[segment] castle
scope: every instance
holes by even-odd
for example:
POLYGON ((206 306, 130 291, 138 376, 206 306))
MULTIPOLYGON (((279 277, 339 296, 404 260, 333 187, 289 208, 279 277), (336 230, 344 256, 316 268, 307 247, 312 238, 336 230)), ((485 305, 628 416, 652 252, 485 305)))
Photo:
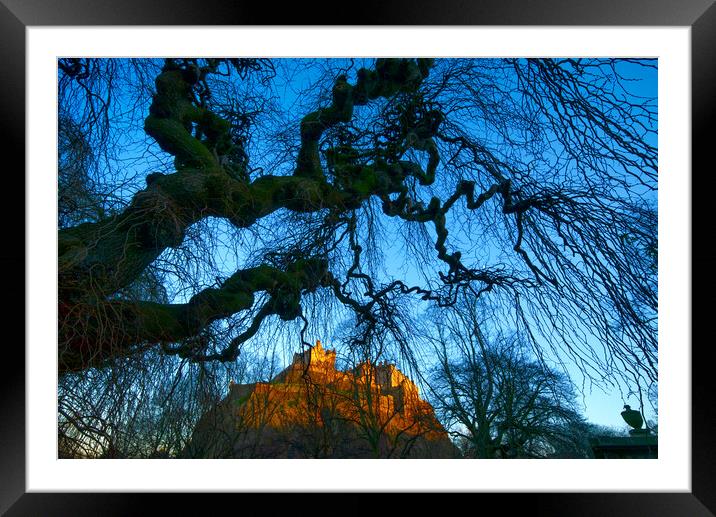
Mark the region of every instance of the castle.
POLYGON ((191 442, 182 455, 186 457, 283 458, 346 458, 455 457, 455 449, 429 404, 421 399, 414 383, 392 364, 382 363, 375 365, 365 362, 347 371, 335 370, 336 351, 324 349, 318 340, 316 345, 301 353, 294 354, 292 363, 269 382, 249 384, 231 384, 227 397, 204 415, 195 428, 191 442))

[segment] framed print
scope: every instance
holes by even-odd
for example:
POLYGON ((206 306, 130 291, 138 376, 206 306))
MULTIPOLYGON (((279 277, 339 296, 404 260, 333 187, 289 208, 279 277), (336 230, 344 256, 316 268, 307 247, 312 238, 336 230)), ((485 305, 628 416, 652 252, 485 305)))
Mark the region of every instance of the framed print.
MULTIPOLYGON (((551 514, 709 515, 713 510, 712 383, 704 348, 691 327, 699 305, 692 294, 694 208, 702 205, 692 179, 701 177, 713 107, 715 9, 708 0, 658 8, 636 0, 607 6, 550 1, 537 5, 516 2, 377 7, 317 26, 304 13, 191 2, 146 8, 127 1, 110 9, 71 0, 51 4, 2 0, 5 156, 21 156, 6 209, 8 244, 1 253, 11 284, 24 276, 25 350, 8 347, 3 390, 3 480, 0 507, 11 515, 55 513, 130 513, 136 492, 354 492, 423 492, 523 492, 517 500, 551 514), (612 399, 583 389, 622 374, 612 399), (407 253, 434 269, 405 266, 407 253), (625 426, 615 434, 589 424, 625 426), (122 427, 105 415, 123 410, 122 427)), ((6 328, 18 328, 20 302, 8 306, 6 328)))

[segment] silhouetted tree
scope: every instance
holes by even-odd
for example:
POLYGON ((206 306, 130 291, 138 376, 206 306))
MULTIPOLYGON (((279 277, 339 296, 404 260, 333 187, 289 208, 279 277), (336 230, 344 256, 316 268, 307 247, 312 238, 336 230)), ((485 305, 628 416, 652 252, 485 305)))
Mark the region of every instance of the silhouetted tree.
POLYGON ((433 404, 466 457, 493 458, 588 457, 588 425, 577 411, 573 386, 569 378, 539 362, 525 342, 517 335, 487 337, 481 329, 479 313, 474 302, 467 300, 443 315, 435 339, 439 363, 431 375, 430 382, 433 404))

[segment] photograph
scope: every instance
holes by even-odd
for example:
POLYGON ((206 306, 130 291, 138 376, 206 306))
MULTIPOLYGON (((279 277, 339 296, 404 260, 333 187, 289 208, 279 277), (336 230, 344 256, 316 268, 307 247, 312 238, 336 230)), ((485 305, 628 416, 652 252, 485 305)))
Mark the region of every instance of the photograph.
POLYGON ((232 458, 441 459, 658 459, 658 70, 658 58, 496 58, 410 57, 301 58, 192 56, 159 58, 57 57, 57 311, 58 323, 57 456, 61 459, 232 458))
MULTIPOLYGON (((255 17, 238 6, 197 5, 191 0, 137 10, 120 2, 111 13, 95 6, 72 11, 0 0, 6 70, 3 101, 8 157, 24 148, 24 187, 19 186, 25 248, 5 246, 5 264, 20 267, 8 280, 25 283, 25 301, 7 309, 8 323, 24 316, 24 349, 11 347, 5 363, 22 365, 3 378, 0 512, 9 515, 134 515, 149 501, 182 511, 205 513, 210 497, 236 503, 276 495, 276 506, 301 494, 338 495, 343 506, 364 505, 379 494, 464 494, 476 502, 494 501, 544 515, 713 515, 712 391, 707 342, 696 333, 707 305, 697 301, 691 275, 707 254, 693 254, 702 218, 691 215, 708 189, 699 186, 713 106, 713 0, 690 0, 680 9, 626 0, 623 6, 558 6, 559 0, 515 11, 495 2, 488 12, 452 4, 437 14, 385 10, 378 23, 364 12, 339 25, 282 25, 284 18, 255 17)), ((82 0, 57 0, 68 7, 82 0)))

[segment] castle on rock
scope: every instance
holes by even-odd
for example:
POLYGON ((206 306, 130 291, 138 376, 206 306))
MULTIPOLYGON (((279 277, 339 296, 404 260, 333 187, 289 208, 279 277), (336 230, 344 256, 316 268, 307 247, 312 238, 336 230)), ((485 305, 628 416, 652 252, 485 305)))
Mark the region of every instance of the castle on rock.
POLYGON ((414 383, 393 364, 364 362, 346 372, 335 368, 336 351, 324 349, 319 340, 314 346, 302 353, 294 354, 292 363, 270 381, 250 384, 231 384, 226 398, 204 415, 197 424, 190 443, 183 452, 183 457, 216 458, 451 458, 456 456, 455 449, 429 403, 421 399, 414 383))

